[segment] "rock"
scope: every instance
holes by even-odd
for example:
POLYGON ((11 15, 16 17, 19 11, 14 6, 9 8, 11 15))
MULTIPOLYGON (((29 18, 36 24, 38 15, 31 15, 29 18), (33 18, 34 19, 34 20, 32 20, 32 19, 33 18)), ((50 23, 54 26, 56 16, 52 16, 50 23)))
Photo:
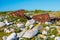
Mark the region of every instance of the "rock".
POLYGON ((38 30, 34 29, 36 30, 30 30, 26 31, 24 35, 22 36, 26 38, 31 38, 38 33, 38 30))
POLYGON ((12 24, 12 22, 8 22, 8 20, 6 18, 4 21, 6 25, 8 25, 12 24))
POLYGON ((50 28, 47 26, 44 28, 48 31, 50 28))
POLYGON ((55 40, 60 40, 60 37, 55 37, 55 40))
POLYGON ((57 27, 57 30, 59 34, 60 32, 60 27, 57 27))
POLYGON ((12 28, 6 28, 5 27, 4 32, 9 33, 16 31, 12 28))
POLYGON ((17 37, 20 37, 20 33, 17 33, 17 37))
POLYGON ((43 34, 47 35, 47 31, 43 30, 42 33, 43 34))
POLYGON ((19 37, 22 37, 26 31, 26 29, 21 32, 20 33, 19 37))
POLYGON ((45 22, 46 25, 51 25, 53 23, 49 22, 45 22))
POLYGON ((55 23, 58 25, 60 25, 60 22, 55 23))
POLYGON ((18 29, 20 27, 24 27, 24 24, 22 23, 18 23, 17 25, 18 29))
POLYGON ((10 28, 10 31, 12 32, 16 31, 12 28, 10 28))
POLYGON ((0 23, 0 27, 6 26, 5 25, 5 23, 1 22, 0 23))
POLYGON ((17 34, 15 33, 13 33, 7 37, 7 40, 17 40, 17 34))
POLYGON ((6 30, 6 33, 10 33, 11 31, 10 30, 6 30))
POLYGON ((35 23, 35 20, 33 19, 29 20, 28 20, 25 25, 26 26, 27 26, 31 25, 35 23))
POLYGON ((20 28, 21 31, 22 29, 22 31, 26 29, 24 28, 20 28))
POLYGON ((6 28, 5 27, 4 32, 9 33, 11 32, 10 29, 6 28))
POLYGON ((32 29, 34 25, 30 25, 29 28, 32 29))
POLYGON ((6 40, 7 38, 7 36, 3 36, 2 39, 2 40, 6 40))
POLYGON ((37 26, 30 30, 27 30, 22 37, 27 38, 31 38, 37 34, 39 29, 41 28, 40 25, 37 25, 37 26))
POLYGON ((46 39, 46 36, 42 34, 38 34, 38 38, 41 38, 46 39))
POLYGON ((51 35, 50 38, 56 37, 55 36, 55 35, 51 35))

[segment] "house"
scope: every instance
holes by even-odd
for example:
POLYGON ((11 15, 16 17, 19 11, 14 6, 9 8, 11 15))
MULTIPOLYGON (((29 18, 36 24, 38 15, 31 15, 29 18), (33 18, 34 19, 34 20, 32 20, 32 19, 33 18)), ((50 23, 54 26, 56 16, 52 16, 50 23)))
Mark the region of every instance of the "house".
POLYGON ((34 15, 32 18, 37 21, 42 23, 43 22, 49 22, 50 20, 50 18, 49 14, 41 14, 37 15, 34 15))

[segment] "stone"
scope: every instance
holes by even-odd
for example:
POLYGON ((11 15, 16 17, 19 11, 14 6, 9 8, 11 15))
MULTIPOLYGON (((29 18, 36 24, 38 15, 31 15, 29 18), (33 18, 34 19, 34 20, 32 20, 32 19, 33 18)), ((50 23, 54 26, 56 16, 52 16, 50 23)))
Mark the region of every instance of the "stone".
POLYGON ((0 27, 6 26, 5 25, 5 23, 1 22, 0 23, 0 27))

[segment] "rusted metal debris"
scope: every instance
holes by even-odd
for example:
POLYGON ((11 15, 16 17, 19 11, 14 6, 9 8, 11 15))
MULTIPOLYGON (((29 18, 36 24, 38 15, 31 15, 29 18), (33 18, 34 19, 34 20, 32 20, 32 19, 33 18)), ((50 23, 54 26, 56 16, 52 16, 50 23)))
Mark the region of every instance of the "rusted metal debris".
POLYGON ((24 18, 25 18, 24 14, 24 10, 22 9, 23 10, 18 10, 14 12, 11 12, 10 15, 13 16, 24 18))
POLYGON ((39 14, 41 15, 36 15, 32 17, 34 19, 39 22, 46 22, 50 21, 50 17, 49 14, 39 14))

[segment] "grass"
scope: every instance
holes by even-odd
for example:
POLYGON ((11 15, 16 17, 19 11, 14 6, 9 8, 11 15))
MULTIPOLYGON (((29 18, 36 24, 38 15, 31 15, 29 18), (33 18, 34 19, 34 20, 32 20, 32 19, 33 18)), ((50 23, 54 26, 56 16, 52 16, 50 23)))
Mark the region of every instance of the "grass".
POLYGON ((7 27, 4 27, 6 26, 0 28, 0 40, 2 40, 3 35, 4 36, 8 36, 10 33, 9 34, 5 33, 3 29, 7 27))
POLYGON ((0 40, 2 40, 3 35, 4 36, 7 36, 11 33, 8 34, 2 31, 0 33, 0 40))

